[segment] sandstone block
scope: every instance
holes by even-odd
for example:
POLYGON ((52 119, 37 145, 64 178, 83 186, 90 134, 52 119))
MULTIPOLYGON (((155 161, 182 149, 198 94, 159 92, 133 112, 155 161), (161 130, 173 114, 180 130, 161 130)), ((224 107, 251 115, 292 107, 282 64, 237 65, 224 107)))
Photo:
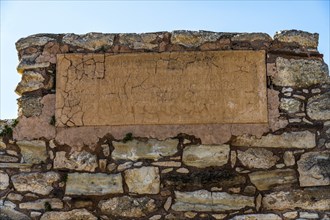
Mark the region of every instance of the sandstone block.
POLYGON ((243 196, 236 194, 229 194, 225 192, 211 192, 204 190, 198 190, 200 191, 187 192, 183 192, 175 191, 175 195, 176 197, 175 202, 172 206, 173 211, 192 211, 209 212, 214 211, 212 212, 217 212, 231 210, 238 210, 242 209, 246 207, 255 207, 254 201, 254 197, 243 196))
POLYGON ((329 92, 319 95, 313 97, 308 100, 306 110, 309 117, 314 120, 330 120, 330 92, 329 92))
POLYGON ((176 139, 168 139, 161 141, 154 139, 150 139, 145 142, 134 139, 134 140, 126 142, 127 143, 113 141, 112 144, 114 146, 114 150, 110 156, 115 160, 123 159, 127 160, 127 159, 135 161, 139 159, 150 159, 157 160, 163 157, 171 156, 177 153, 177 148, 179 141, 176 139))
POLYGON ((329 210, 330 204, 330 199, 329 188, 317 187, 319 188, 309 188, 285 191, 274 192, 269 194, 266 194, 263 198, 262 205, 264 209, 269 210, 289 210, 302 209, 307 210, 320 211, 329 210))
POLYGON ((8 174, 3 171, 0 170, 0 190, 4 190, 8 188, 7 187, 9 186, 9 178, 8 174))
POLYGON ((278 40, 278 41, 286 43, 297 43, 303 47, 317 49, 318 44, 319 34, 317 33, 311 33, 303 31, 295 30, 284 30, 276 33, 274 37, 274 40, 278 40))
POLYGON ((66 34, 63 38, 63 42, 69 45, 78 47, 92 51, 96 51, 104 48, 111 47, 113 44, 114 39, 115 35, 113 34, 109 34, 95 33, 91 32, 86 34, 81 35, 71 34, 66 34))
POLYGON ((17 67, 17 69, 18 73, 22 73, 26 71, 31 70, 42 68, 46 68, 50 66, 50 62, 41 62, 37 63, 35 62, 36 56, 34 55, 23 55, 17 67))
POLYGON ((40 73, 33 71, 25 71, 22 76, 22 79, 17 86, 15 92, 20 95, 27 92, 35 91, 39 89, 44 88, 44 82, 45 78, 40 73))
POLYGON ((37 140, 34 140, 30 141, 17 141, 16 143, 20 149, 24 160, 27 163, 33 164, 37 164, 43 162, 45 162, 47 158, 46 144, 45 141, 37 140))
POLYGON ((182 159, 183 163, 189 166, 194 166, 200 168, 202 168, 214 166, 222 166, 226 164, 228 162, 230 149, 229 145, 200 145, 198 146, 189 146, 185 147, 183 151, 183 155, 182 159))
POLYGON ((24 202, 19 204, 19 208, 22 209, 39 210, 44 210, 45 208, 45 204, 48 203, 51 207, 53 209, 62 209, 63 207, 63 203, 60 199, 56 198, 53 198, 49 199, 40 199, 35 201, 29 202, 24 202))
POLYGON ((272 153, 271 151, 261 148, 249 148, 248 150, 244 151, 237 150, 237 156, 238 158, 244 166, 251 168, 256 168, 269 169, 267 168, 273 167, 280 158, 272 153))
POLYGON ((304 153, 301 157, 299 161, 297 162, 298 166, 299 178, 300 186, 306 187, 307 186, 315 186, 330 185, 330 151, 323 151, 319 152, 312 152, 304 153))
POLYGON ((259 171, 248 174, 251 181, 257 188, 257 189, 262 191, 265 190, 269 190, 275 187, 280 186, 289 186, 297 182, 296 172, 292 169, 278 169, 276 170, 259 171))
POLYGON ((140 167, 142 168, 138 168, 130 169, 125 171, 125 181, 129 189, 129 192, 141 194, 158 194, 160 189, 160 182, 159 169, 156 167, 140 167))
POLYGON ((43 46, 49 42, 56 41, 56 39, 51 36, 43 35, 41 34, 37 34, 39 35, 32 35, 25 38, 23 38, 19 39, 16 43, 16 47, 17 51, 19 51, 26 48, 34 46, 43 46))
POLYGON ((301 88, 308 87, 317 84, 321 84, 329 82, 329 75, 328 67, 323 61, 317 60, 295 59, 289 59, 278 57, 276 60, 277 75, 276 73, 273 77, 273 83, 278 86, 289 86, 301 88))
POLYGON ((58 219, 65 220, 95 220, 99 219, 85 209, 73 209, 75 210, 67 211, 56 211, 46 212, 41 216, 40 220, 60 220, 58 219))
POLYGON ((24 173, 13 175, 11 178, 12 181, 15 189, 20 192, 29 191, 33 193, 35 193, 43 195, 48 195, 53 189, 53 188, 52 184, 60 180, 60 176, 58 173, 54 172, 48 172, 46 173, 24 173))
POLYGON ((238 215, 230 219, 231 220, 282 220, 282 219, 279 215, 273 214, 248 214, 244 215, 238 215))
POLYGON ((94 155, 84 150, 80 152, 76 151, 71 154, 69 158, 66 157, 66 152, 62 151, 56 152, 56 156, 54 160, 54 169, 69 169, 83 171, 89 171, 94 172, 95 170, 98 166, 97 159, 96 155, 94 155))
POLYGON ((121 174, 113 174, 109 175, 102 173, 70 173, 67 180, 65 192, 66 195, 103 195, 110 194, 123 193, 123 189, 122 180, 121 174))
POLYGON ((281 101, 280 105, 280 109, 288 113, 296 113, 300 111, 301 102, 295 99, 291 98, 282 98, 281 101))
POLYGON ((106 200, 102 200, 100 201, 98 206, 101 210, 102 213, 106 214, 110 214, 115 216, 128 217, 136 217, 134 218, 144 217, 149 214, 156 210, 156 205, 154 200, 150 198, 146 197, 135 198, 127 196, 122 196, 124 197, 116 197, 106 200))
POLYGON ((285 132, 280 135, 269 134, 260 138, 253 136, 245 135, 239 136, 233 140, 232 144, 235 146, 256 147, 275 148, 300 148, 304 149, 313 148, 316 146, 315 138, 315 134, 311 132, 307 131, 298 131, 296 132, 285 132))

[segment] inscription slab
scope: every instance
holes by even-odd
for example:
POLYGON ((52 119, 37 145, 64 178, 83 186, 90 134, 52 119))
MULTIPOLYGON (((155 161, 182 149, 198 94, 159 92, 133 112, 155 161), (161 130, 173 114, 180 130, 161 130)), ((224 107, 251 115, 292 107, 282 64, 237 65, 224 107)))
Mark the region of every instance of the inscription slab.
POLYGON ((210 51, 198 52, 137 53, 131 54, 58 54, 57 59, 56 112, 56 122, 58 127, 73 126, 170 124, 227 124, 236 123, 243 124, 247 123, 258 124, 267 123, 266 70, 264 51, 210 51))

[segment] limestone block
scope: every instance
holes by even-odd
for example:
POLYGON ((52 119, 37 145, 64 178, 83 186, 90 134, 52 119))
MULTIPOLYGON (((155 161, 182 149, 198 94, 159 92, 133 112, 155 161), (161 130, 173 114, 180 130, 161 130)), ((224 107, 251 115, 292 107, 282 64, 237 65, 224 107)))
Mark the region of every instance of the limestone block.
POLYGON ((56 155, 54 161, 54 169, 69 169, 83 171, 89 171, 94 172, 95 170, 98 166, 97 159, 96 155, 94 155, 84 150, 80 152, 76 151, 75 151, 71 154, 69 158, 66 157, 66 152, 62 151, 56 152, 56 155))
POLYGON ((273 214, 249 214, 245 215, 238 215, 230 219, 231 220, 282 220, 282 219, 279 215, 273 214))
POLYGON ((161 38, 162 36, 162 34, 152 33, 143 33, 141 34, 119 34, 119 44, 128 46, 129 47, 133 49, 146 49, 150 50, 158 46, 157 41, 157 37, 161 38))
POLYGON ((19 208, 22 209, 39 210, 44 210, 45 208, 45 204, 48 203, 51 207, 53 209, 62 209, 63 207, 63 203, 60 199, 56 198, 52 198, 50 199, 41 199, 30 202, 24 202, 19 204, 19 208))
POLYGON ((183 155, 182 159, 183 163, 189 166, 194 166, 199 168, 203 168, 213 166, 222 166, 228 163, 230 149, 229 145, 201 145, 197 146, 193 145, 195 146, 189 146, 185 147, 183 151, 183 155))
POLYGON ((273 152, 262 148, 249 148, 248 150, 244 151, 237 150, 237 156, 241 163, 245 166, 249 168, 258 168, 267 169, 273 167, 280 158, 272 153, 273 152))
POLYGON ((256 41, 271 42, 272 40, 272 39, 268 34, 264 33, 241 33, 234 35, 231 39, 231 41, 246 41, 251 42, 256 41))
POLYGON ((46 144, 45 141, 37 140, 34 140, 30 141, 17 141, 16 143, 20 149, 24 160, 27 163, 33 164, 37 164, 43 162, 45 162, 47 158, 46 144))
POLYGON ((26 48, 34 46, 43 46, 49 42, 56 41, 56 39, 52 36, 51 36, 40 34, 36 35, 32 35, 25 38, 23 38, 19 39, 16 43, 16 47, 17 51, 19 51, 26 48))
POLYGON ((288 113, 296 113, 300 111, 301 102, 295 99, 291 98, 282 98, 281 101, 280 105, 280 109, 288 113))
POLYGON ((9 178, 8 174, 3 171, 0 170, 0 190, 4 190, 8 188, 7 187, 9 186, 9 178))
POLYGON ((89 212, 85 209, 73 209, 75 210, 67 211, 54 211, 46 212, 41 216, 40 220, 60 220, 58 219, 65 220, 97 220, 98 218, 89 212))
POLYGON ((309 117, 314 120, 330 120, 330 92, 328 92, 323 94, 312 97, 309 99, 308 100, 306 110, 309 117))
MULTIPOLYGON (((221 36, 225 35, 225 33, 221 33, 205 31, 191 31, 180 30, 176 31, 173 31, 171 35, 171 43, 173 44, 177 44, 182 45, 186 47, 197 47, 207 42, 214 42, 218 40, 221 36)), ((228 37, 232 36, 228 34, 230 36, 226 36, 228 37)))
POLYGON ((319 34, 317 33, 312 33, 296 30, 284 30, 276 33, 274 37, 274 40, 277 40, 281 42, 288 43, 297 43, 303 47, 317 49, 318 44, 319 34))

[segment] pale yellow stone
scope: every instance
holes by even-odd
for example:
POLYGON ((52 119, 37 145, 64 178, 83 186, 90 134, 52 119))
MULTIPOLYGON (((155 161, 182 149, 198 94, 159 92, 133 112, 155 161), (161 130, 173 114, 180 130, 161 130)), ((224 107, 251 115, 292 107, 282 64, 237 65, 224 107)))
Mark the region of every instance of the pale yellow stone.
POLYGON ((19 206, 20 209, 25 209, 40 210, 44 210, 45 208, 45 204, 48 203, 52 209, 62 209, 63 207, 63 203, 60 199, 56 198, 51 198, 53 199, 42 199, 30 202, 28 202, 20 203, 19 206))
POLYGON ((119 125, 186 124, 229 123, 268 123, 267 109, 265 51, 196 51, 194 52, 177 52, 125 54, 62 54, 57 56, 56 111, 57 126, 63 127, 68 126, 119 125), (70 91, 70 96, 65 95, 70 91), (97 65, 101 64, 102 68, 97 65))
POLYGON ((73 209, 75 210, 67 211, 57 211, 45 212, 40 219, 41 220, 60 220, 58 219, 65 220, 95 220, 99 219, 85 209, 73 209))
POLYGON ((17 141, 16 143, 20 149, 24 160, 26 163, 37 164, 43 162, 45 162, 47 158, 46 144, 45 141, 37 140, 27 141, 23 140, 25 141, 17 141))
POLYGON ((168 167, 179 167, 181 166, 181 162, 171 161, 162 161, 160 162, 154 162, 151 164, 155 166, 168 167))
POLYGON ((176 170, 176 172, 180 173, 185 173, 183 174, 189 173, 189 170, 186 168, 183 167, 176 170))

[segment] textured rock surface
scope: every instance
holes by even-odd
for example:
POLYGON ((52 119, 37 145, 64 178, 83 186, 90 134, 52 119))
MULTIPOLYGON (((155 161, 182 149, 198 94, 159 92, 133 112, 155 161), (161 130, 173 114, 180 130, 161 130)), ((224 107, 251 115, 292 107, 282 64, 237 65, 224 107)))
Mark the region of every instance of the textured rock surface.
POLYGON ((330 120, 330 92, 328 92, 323 94, 315 96, 309 99, 308 98, 307 106, 306 110, 309 117, 314 120, 330 120))
POLYGON ((111 175, 100 173, 93 173, 95 174, 87 173, 69 173, 68 177, 65 190, 65 194, 70 195, 102 195, 119 193, 123 193, 122 179, 121 174, 109 174, 111 175))
POLYGON ((316 146, 315 139, 315 134, 311 132, 307 131, 301 131, 299 132, 285 132, 280 135, 269 134, 260 138, 256 138, 255 136, 250 136, 246 135, 240 136, 233 140, 232 144, 235 146, 258 147, 282 148, 313 148, 316 146))
POLYGON ((280 31, 275 34, 274 39, 285 43, 296 43, 302 46, 307 48, 311 48, 316 49, 318 45, 319 34, 317 33, 310 33, 302 31, 296 30, 283 30, 285 31, 280 31))
POLYGON ((98 206, 101 210, 102 213, 106 214, 110 214, 115 216, 130 217, 144 217, 149 214, 156 210, 156 205, 154 200, 150 198, 146 197, 134 198, 128 196, 124 196, 122 197, 116 197, 106 200, 102 200, 100 201, 98 206))
POLYGON ((161 39, 163 36, 162 34, 152 33, 144 33, 142 34, 119 34, 119 44, 127 46, 130 48, 135 49, 145 49, 150 50, 158 46, 157 42, 157 38, 161 39))
POLYGON ((226 164, 228 162, 230 149, 229 145, 201 145, 197 146, 189 146, 184 148, 182 160, 185 165, 198 167, 199 168, 203 168, 213 166, 222 166, 226 164))
POLYGON ((244 151, 237 150, 237 156, 241 163, 249 168, 260 168, 267 169, 275 165, 276 163, 279 159, 279 157, 273 154, 272 151, 267 150, 262 148, 249 148, 248 150, 244 151))
POLYGON ((76 151, 71 154, 69 158, 66 158, 66 152, 62 151, 58 151, 60 152, 56 152, 56 155, 54 161, 54 169, 69 169, 83 171, 89 171, 93 172, 98 166, 97 161, 97 157, 94 155, 88 152, 84 151, 78 152, 76 151))
POLYGON ((24 214, 19 212, 12 208, 3 206, 0 205, 0 219, 3 220, 31 220, 31 218, 24 214))
POLYGON ((58 219, 65 220, 95 220, 99 219, 85 209, 75 209, 73 210, 65 212, 63 211, 57 211, 59 212, 53 211, 44 213, 40 219, 41 220, 60 220, 58 219))
POLYGON ((155 160, 159 159, 163 157, 170 156, 174 155, 177 151, 178 141, 177 139, 168 139, 161 141, 154 139, 150 139, 145 142, 134 139, 134 140, 126 142, 127 143, 113 141, 112 144, 114 146, 114 150, 111 155, 112 158, 116 160, 123 159, 135 160, 142 159, 151 159, 155 160))
POLYGON ((298 166, 299 178, 300 186, 313 186, 330 185, 330 151, 323 151, 321 152, 310 152, 303 154, 298 162, 297 161, 298 166))
POLYGON ((40 73, 32 71, 25 71, 23 74, 22 79, 16 88, 15 92, 20 95, 21 95, 24 93, 34 91, 39 89, 44 88, 44 82, 45 78, 40 73))
POLYGON ((291 151, 286 151, 283 155, 283 160, 285 165, 288 166, 293 166, 295 163, 295 157, 293 152, 291 151))
POLYGON ((276 169, 278 170, 259 171, 248 174, 251 181, 257 188, 257 189, 262 191, 272 189, 277 186, 282 186, 280 187, 287 186, 287 187, 297 182, 296 172, 292 169, 276 169))
POLYGON ((92 51, 95 51, 104 49, 110 46, 112 46, 114 38, 114 34, 109 34, 95 33, 91 32, 83 35, 70 34, 66 34, 63 38, 63 42, 67 44, 85 49, 92 51))
POLYGON ((159 169, 156 167, 141 167, 143 168, 138 168, 126 170, 125 173, 125 181, 128 187, 129 191, 129 192, 133 193, 142 194, 158 194, 160 189, 160 182, 159 169))
POLYGON ((222 34, 220 33, 204 31, 188 31, 180 30, 178 31, 173 31, 171 37, 171 42, 174 44, 179 44, 188 47, 197 47, 204 43, 208 42, 212 42, 216 41, 220 38, 222 34))
POLYGON ((282 220, 282 219, 279 215, 273 214, 249 214, 245 215, 238 215, 230 219, 231 220, 282 220))
POLYGON ((16 142, 21 151, 21 153, 25 162, 31 164, 37 164, 43 162, 45 162, 47 158, 46 144, 45 141, 35 140, 31 141, 18 141, 16 142))
POLYGON ((8 188, 7 187, 9 186, 9 178, 8 174, 3 171, 0 170, 0 190, 4 190, 8 188))
POLYGON ((53 199, 42 199, 30 202, 24 202, 19 204, 19 208, 22 209, 42 210, 44 210, 46 205, 46 203, 50 205, 51 209, 62 209, 63 207, 63 203, 60 199, 56 198, 51 198, 53 199))
POLYGON ((23 173, 12 176, 11 179, 16 190, 20 192, 28 191, 39 194, 44 195, 48 195, 53 189, 53 183, 60 180, 60 176, 58 173, 54 172, 50 171, 52 172, 42 173, 23 173))
POLYGON ((301 102, 295 99, 291 98, 282 98, 281 100, 280 109, 286 111, 288 113, 295 113, 300 111, 301 102))
POLYGON ((43 106, 41 103, 41 97, 32 97, 28 96, 28 97, 23 96, 18 100, 22 113, 25 117, 38 116, 42 113, 42 110, 43 106))
POLYGON ((19 39, 16 43, 16 49, 19 51, 26 48, 34 46, 43 46, 49 42, 57 40, 52 36, 49 36, 41 34, 36 34, 38 35, 32 35, 28 37, 19 39))
POLYGON ((330 204, 330 199, 329 188, 306 188, 302 190, 279 191, 267 194, 263 197, 262 206, 267 210, 292 210, 296 209, 315 210, 329 210, 330 204))
POLYGON ((286 59, 279 56, 276 60, 277 75, 276 73, 273 77, 273 84, 280 86, 292 86, 300 88, 311 86, 319 83, 321 84, 329 82, 328 69, 327 65, 323 62, 319 60, 291 59, 286 59))
POLYGON ((200 191, 186 192, 182 192, 176 191, 175 194, 176 197, 175 202, 172 207, 173 210, 178 211, 203 211, 207 212, 214 211, 239 210, 248 207, 253 207, 255 206, 253 197, 244 196, 236 194, 229 194, 225 192, 211 192, 204 190, 198 190, 200 191))

